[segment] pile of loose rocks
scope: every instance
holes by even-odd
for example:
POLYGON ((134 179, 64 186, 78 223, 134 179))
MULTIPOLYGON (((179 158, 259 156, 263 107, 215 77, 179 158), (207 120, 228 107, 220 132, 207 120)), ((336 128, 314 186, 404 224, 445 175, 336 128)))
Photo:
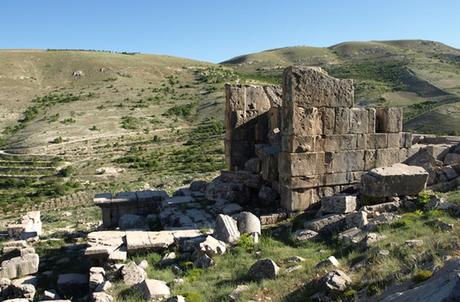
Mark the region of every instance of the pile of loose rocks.
POLYGON ((25 299, 32 302, 36 293, 37 279, 35 275, 38 271, 39 265, 39 257, 34 248, 30 246, 28 242, 23 240, 15 241, 4 242, 1 258, 0 271, 0 300, 15 299, 25 299))

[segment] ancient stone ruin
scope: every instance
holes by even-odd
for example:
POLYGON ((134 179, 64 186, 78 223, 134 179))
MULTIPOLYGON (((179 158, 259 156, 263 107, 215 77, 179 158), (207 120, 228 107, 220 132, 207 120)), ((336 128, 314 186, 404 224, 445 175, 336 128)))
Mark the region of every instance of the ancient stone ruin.
POLYGON ((274 189, 280 193, 282 207, 290 211, 303 210, 320 201, 322 197, 330 196, 343 191, 360 182, 361 177, 364 172, 374 168, 388 166, 406 159, 412 140, 411 134, 402 132, 403 117, 402 108, 362 108, 354 107, 354 89, 352 80, 344 80, 333 78, 320 68, 314 67, 301 68, 291 67, 284 70, 282 87, 270 86, 226 85, 226 133, 225 148, 226 160, 229 170, 234 171, 251 169, 255 162, 260 162, 261 177, 274 189))

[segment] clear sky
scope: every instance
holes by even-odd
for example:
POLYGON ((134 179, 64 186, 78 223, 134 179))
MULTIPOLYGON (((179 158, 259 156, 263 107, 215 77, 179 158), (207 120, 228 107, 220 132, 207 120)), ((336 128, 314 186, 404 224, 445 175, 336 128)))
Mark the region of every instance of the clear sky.
POLYGON ((0 0, 0 48, 65 48, 134 51, 146 53, 165 54, 217 62, 242 54, 280 47, 297 45, 328 46, 345 41, 397 39, 424 39, 440 41, 460 49, 460 0, 291 0, 163 0, 159 1, 151 0, 0 0))

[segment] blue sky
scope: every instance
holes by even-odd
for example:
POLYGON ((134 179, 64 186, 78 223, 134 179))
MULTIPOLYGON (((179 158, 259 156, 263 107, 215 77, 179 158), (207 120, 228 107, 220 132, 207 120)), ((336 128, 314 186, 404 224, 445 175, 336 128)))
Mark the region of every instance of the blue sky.
POLYGON ((275 1, 269 0, 181 0, 163 0, 159 1, 135 0, 120 1, 116 0, 0 0, 0 48, 67 48, 136 51, 145 53, 166 54, 215 62, 219 62, 238 55, 273 48, 297 45, 328 46, 344 41, 398 39, 422 39, 437 40, 460 49, 460 1, 456 0, 383 0, 379 1, 367 0, 310 0, 275 1))

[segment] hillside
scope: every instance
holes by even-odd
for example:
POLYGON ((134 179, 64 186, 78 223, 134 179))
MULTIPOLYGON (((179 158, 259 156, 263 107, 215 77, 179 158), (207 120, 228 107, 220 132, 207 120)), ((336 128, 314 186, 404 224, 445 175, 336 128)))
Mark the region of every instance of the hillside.
POLYGON ((406 129, 421 132, 459 134, 460 126, 456 123, 460 98, 460 50, 448 46, 438 42, 418 40, 398 40, 393 41, 345 42, 326 48, 318 48, 303 46, 281 48, 240 56, 221 63, 226 66, 231 66, 238 70, 263 75, 280 76, 281 69, 289 65, 313 65, 322 66, 333 76, 345 78, 353 78, 356 82, 356 97, 358 104, 363 105, 404 106, 406 113, 406 129))
POLYGON ((84 51, 70 51, 17 50, 0 52, 0 146, 8 152, 1 154, 0 200, 3 204, 16 205, 33 203, 76 191, 126 190, 131 188, 156 187, 177 187, 197 174, 205 177, 223 167, 223 148, 221 140, 223 111, 223 83, 236 77, 233 71, 208 63, 165 56, 84 51), (195 170, 196 162, 208 162, 200 168, 195 170))
POLYGON ((75 192, 117 191, 153 187, 161 187, 170 191, 197 178, 212 178, 219 169, 224 168, 222 139, 224 101, 223 88, 224 82, 280 83, 282 69, 289 65, 318 65, 324 67, 332 76, 356 79, 356 102, 360 105, 382 105, 405 106, 406 129, 411 131, 460 134, 459 112, 460 108, 460 51, 438 42, 410 40, 406 41, 346 42, 326 48, 300 46, 275 49, 236 57, 220 64, 215 64, 167 56, 90 51, 54 50, 0 50, 0 150, 7 150, 0 155, 0 201, 10 209, 20 205, 29 205, 75 192))

